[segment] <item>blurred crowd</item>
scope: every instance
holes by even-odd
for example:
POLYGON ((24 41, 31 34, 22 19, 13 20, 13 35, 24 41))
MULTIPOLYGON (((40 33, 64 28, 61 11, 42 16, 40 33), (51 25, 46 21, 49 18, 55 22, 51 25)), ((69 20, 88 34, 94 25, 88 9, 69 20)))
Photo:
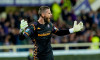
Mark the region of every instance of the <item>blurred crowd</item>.
POLYGON ((0 45, 19 45, 24 44, 28 44, 30 43, 26 41, 28 40, 22 40, 24 41, 19 40, 19 36, 17 35, 19 35, 20 25, 20 21, 23 19, 27 20, 29 24, 37 20, 38 18, 37 12, 35 9, 32 11, 30 10, 25 12, 23 11, 17 11, 13 13, 11 10, 9 13, 2 12, 0 16, 0 45))
MULTIPOLYGON (((96 11, 92 11, 92 10, 88 12, 85 12, 85 10, 81 10, 80 13, 81 14, 75 15, 74 10, 68 11, 67 7, 63 7, 65 8, 61 8, 61 12, 60 12, 58 17, 55 20, 54 17, 55 18, 53 9, 51 8, 53 15, 53 17, 52 16, 51 21, 54 25, 55 26, 60 29, 68 29, 73 27, 73 24, 75 20, 79 22, 82 21, 84 25, 84 29, 82 31, 75 33, 63 36, 59 36, 52 34, 51 42, 52 44, 67 43, 81 43, 92 42, 94 36, 96 36, 98 39, 100 36, 100 10, 96 11)), ((19 35, 18 37, 19 33, 20 27, 20 22, 23 18, 24 19, 30 24, 38 20, 38 16, 39 17, 37 12, 39 11, 36 9, 29 10, 25 11, 22 9, 20 11, 16 11, 14 12, 10 11, 9 13, 4 12, 0 13, 0 45, 19 45, 28 44, 32 44, 31 41, 32 40, 27 39, 22 41, 20 40, 19 39, 19 35)))

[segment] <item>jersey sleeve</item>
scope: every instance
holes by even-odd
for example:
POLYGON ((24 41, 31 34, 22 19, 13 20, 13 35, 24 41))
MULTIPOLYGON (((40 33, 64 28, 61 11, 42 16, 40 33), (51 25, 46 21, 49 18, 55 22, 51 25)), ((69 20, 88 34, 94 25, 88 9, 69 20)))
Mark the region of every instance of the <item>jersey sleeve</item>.
POLYGON ((57 34, 55 35, 61 36, 65 35, 70 34, 70 33, 69 29, 61 30, 56 27, 52 25, 52 33, 57 34))
POLYGON ((25 33, 23 33, 25 37, 29 37, 34 34, 35 28, 34 24, 33 24, 27 28, 24 32, 25 33))
POLYGON ((52 25, 52 33, 54 33, 54 34, 58 31, 60 30, 56 27, 52 25))

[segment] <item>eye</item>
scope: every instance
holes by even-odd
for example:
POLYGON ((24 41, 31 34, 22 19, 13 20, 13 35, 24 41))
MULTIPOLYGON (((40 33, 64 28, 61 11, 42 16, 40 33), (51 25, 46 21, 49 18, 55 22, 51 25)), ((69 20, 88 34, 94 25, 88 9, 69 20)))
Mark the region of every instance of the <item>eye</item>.
POLYGON ((51 14, 50 12, 49 14, 51 14))

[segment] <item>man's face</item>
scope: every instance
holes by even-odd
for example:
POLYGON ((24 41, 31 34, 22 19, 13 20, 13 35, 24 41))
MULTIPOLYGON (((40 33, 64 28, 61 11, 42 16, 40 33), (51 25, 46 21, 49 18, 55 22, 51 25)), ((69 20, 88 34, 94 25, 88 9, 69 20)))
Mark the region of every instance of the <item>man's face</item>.
POLYGON ((44 21, 46 22, 50 22, 50 19, 52 15, 50 9, 47 9, 44 14, 44 21))
POLYGON ((45 17, 49 19, 50 19, 52 15, 50 9, 47 9, 45 13, 45 17))

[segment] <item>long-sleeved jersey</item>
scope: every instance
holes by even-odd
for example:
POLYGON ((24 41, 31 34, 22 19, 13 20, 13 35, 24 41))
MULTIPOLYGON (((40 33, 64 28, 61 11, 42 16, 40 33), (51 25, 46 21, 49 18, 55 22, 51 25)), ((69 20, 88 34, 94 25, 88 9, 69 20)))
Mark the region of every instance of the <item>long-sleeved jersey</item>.
POLYGON ((50 38, 51 40, 51 34, 53 33, 60 36, 65 35, 70 33, 68 28, 68 30, 60 30, 54 26, 53 25, 51 22, 47 24, 41 24, 38 22, 33 23, 35 24, 31 24, 31 26, 29 26, 25 31, 23 35, 21 32, 20 37, 21 40, 29 37, 31 38, 34 43, 35 41, 35 47, 34 45, 35 49, 34 52, 34 56, 35 58, 37 54, 37 56, 40 55, 45 55, 52 51, 51 43, 50 38))

